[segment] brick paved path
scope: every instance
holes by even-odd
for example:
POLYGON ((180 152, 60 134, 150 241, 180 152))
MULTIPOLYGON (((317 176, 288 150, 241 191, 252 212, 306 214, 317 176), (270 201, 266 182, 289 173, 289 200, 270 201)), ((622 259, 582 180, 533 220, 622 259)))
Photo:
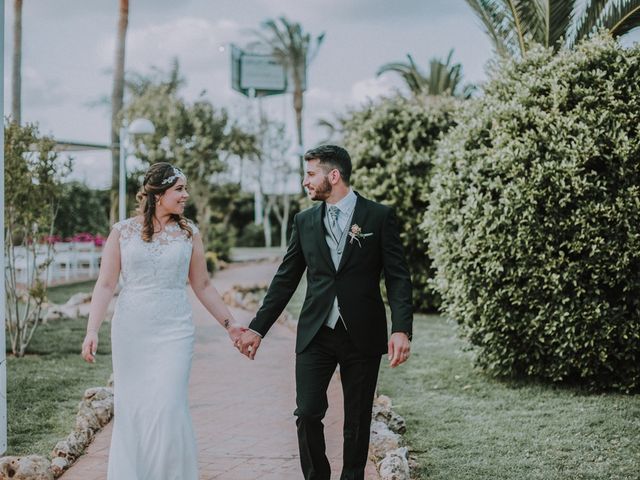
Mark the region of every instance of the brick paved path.
MULTIPOLYGON (((297 480, 302 478, 299 462, 295 426, 294 333, 280 324, 275 324, 263 342, 253 362, 242 356, 233 348, 224 331, 191 294, 196 330, 196 344, 190 383, 190 404, 199 452, 200 480, 297 480)), ((97 436, 85 455, 60 478, 64 480, 105 480, 111 429, 110 423, 97 436)), ((334 377, 329 390, 329 410, 325 419, 325 432, 327 439, 327 451, 335 478, 339 476, 342 453, 342 395, 339 381, 334 377)), ((214 284, 221 293, 236 284, 249 284, 270 281, 278 264, 262 263, 246 265, 236 265, 215 275, 214 284)), ((251 320, 251 313, 233 308, 233 313, 237 320, 246 324, 251 320)), ((367 480, 376 480, 375 467, 370 461, 367 467, 367 480)))

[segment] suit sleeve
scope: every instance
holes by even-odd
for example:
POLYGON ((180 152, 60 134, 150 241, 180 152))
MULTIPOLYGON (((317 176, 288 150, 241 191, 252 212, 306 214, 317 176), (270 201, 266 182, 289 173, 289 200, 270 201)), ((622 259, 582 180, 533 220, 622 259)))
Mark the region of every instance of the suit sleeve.
POLYGON ((382 236, 383 262, 384 275, 388 301, 391 309, 392 333, 399 332, 407 333, 411 339, 412 333, 413 314, 412 299, 412 287, 410 274, 404 253, 399 233, 398 221, 393 209, 389 209, 383 223, 382 236))
POLYGON ((292 231, 286 253, 268 289, 262 305, 248 327, 264 337, 273 324, 280 315, 288 303, 296 289, 306 268, 306 264, 303 253, 301 248, 297 222, 298 216, 296 215, 293 220, 292 231))

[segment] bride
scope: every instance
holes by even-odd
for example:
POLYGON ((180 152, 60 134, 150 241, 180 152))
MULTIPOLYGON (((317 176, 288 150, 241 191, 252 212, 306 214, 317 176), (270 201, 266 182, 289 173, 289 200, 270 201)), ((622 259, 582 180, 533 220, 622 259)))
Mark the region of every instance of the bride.
POLYGON ((121 275, 123 285, 117 301, 111 327, 113 369, 114 373, 114 420, 108 467, 108 480, 198 480, 196 444, 188 404, 188 387, 194 344, 194 329, 191 310, 186 291, 187 278, 198 299, 226 330, 232 341, 236 341, 244 329, 234 323, 231 313, 210 281, 207 273, 203 244, 197 227, 182 216, 188 196, 185 174, 166 162, 151 165, 145 175, 142 187, 137 197, 139 202, 138 216, 116 223, 105 244, 99 276, 93 292, 86 335, 82 348, 82 356, 87 362, 94 363, 98 344, 98 332, 121 275))

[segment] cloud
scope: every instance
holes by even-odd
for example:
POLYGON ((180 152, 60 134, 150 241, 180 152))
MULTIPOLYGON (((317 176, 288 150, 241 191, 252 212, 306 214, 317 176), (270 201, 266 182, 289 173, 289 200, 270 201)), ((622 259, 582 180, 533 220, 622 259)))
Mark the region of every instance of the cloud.
POLYGON ((435 18, 439 18, 460 12, 466 5, 448 0, 404 0, 400 1, 386 0, 321 0, 302 2, 291 2, 291 0, 255 0, 264 8, 274 12, 274 16, 279 16, 286 12, 286 17, 293 21, 298 21, 318 19, 342 22, 367 22, 379 20, 387 22, 391 19, 398 20, 402 19, 409 23, 431 21, 435 18))
MULTIPOLYGON (((171 58, 178 58, 181 64, 190 71, 207 70, 228 62, 228 55, 220 52, 220 46, 235 41, 240 35, 240 28, 238 24, 229 20, 220 20, 214 23, 206 19, 190 17, 184 17, 168 22, 131 29, 127 36, 126 57, 127 69, 143 70, 153 65, 162 67, 169 64, 171 58)), ((101 45, 101 57, 104 63, 111 64, 115 48, 115 38, 110 38, 101 45)))
POLYGON ((379 77, 373 77, 361 80, 354 83, 351 88, 351 100, 357 104, 362 104, 379 97, 393 95, 399 88, 399 84, 389 76, 381 76, 379 77))

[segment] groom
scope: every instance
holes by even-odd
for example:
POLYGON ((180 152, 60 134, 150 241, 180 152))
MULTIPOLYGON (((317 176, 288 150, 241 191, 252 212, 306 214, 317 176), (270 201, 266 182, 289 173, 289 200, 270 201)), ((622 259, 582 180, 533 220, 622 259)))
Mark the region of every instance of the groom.
POLYGON ((262 306, 236 345, 241 352, 253 359, 261 341, 288 303, 306 268, 308 287, 297 329, 296 353, 297 427, 302 470, 306 480, 330 480, 330 467, 326 454, 322 420, 327 409, 327 387, 338 364, 344 397, 344 436, 342 480, 363 479, 368 452, 372 404, 376 385, 381 355, 388 352, 391 368, 406 361, 409 355, 412 329, 412 286, 399 235, 397 220, 391 208, 363 198, 350 188, 351 160, 347 151, 339 146, 324 145, 305 153, 306 172, 303 184, 310 198, 320 204, 299 213, 294 217, 291 237, 286 254, 269 288, 262 306), (392 317, 391 335, 388 341, 385 309, 379 285, 383 273, 392 317))

